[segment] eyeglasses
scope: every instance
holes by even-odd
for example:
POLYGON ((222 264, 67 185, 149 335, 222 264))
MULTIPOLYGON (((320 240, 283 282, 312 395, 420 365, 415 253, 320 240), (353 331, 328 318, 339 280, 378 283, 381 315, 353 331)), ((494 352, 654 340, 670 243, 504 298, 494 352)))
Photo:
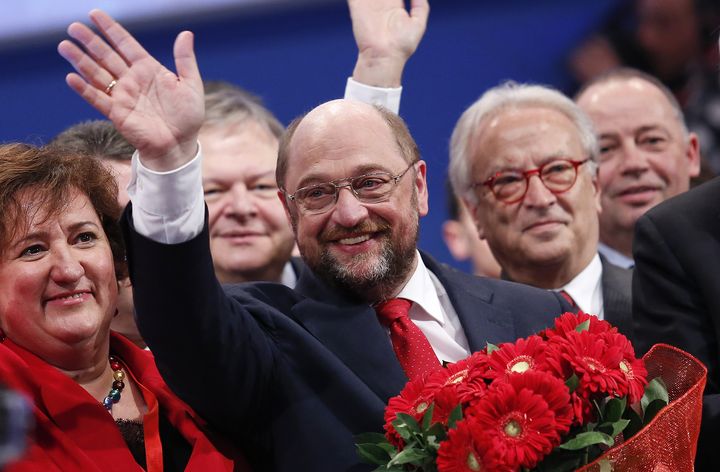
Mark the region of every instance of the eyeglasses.
POLYGON ((344 187, 349 188, 357 199, 364 203, 379 203, 387 200, 398 182, 416 162, 413 162, 403 171, 395 176, 387 172, 375 172, 353 177, 347 177, 320 184, 300 188, 293 194, 286 194, 287 198, 296 203, 303 213, 310 214, 317 214, 325 212, 331 209, 337 201, 340 189, 344 187))
POLYGON ((554 194, 560 194, 570 189, 577 179, 578 167, 588 162, 589 158, 581 161, 569 159, 558 159, 548 162, 537 168, 524 171, 516 170, 500 171, 483 182, 474 184, 473 188, 481 185, 488 187, 497 199, 505 203, 515 203, 523 200, 528 190, 530 178, 536 174, 548 190, 554 194))

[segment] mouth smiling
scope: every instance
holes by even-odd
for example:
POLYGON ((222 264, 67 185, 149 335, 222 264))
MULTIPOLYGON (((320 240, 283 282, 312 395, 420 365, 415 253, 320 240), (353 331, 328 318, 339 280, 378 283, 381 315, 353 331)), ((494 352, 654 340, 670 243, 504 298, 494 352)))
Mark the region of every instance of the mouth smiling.
POLYGON ((76 290, 78 291, 65 292, 50 296, 45 299, 45 303, 73 304, 84 301, 88 299, 93 296, 93 292, 90 290, 76 290))
POLYGON ((347 245, 353 245, 361 243, 366 241, 370 239, 372 235, 366 234, 364 235, 359 235, 361 236, 343 238, 336 241, 340 244, 347 245))
POLYGON ((531 223, 524 228, 523 227, 523 231, 529 231, 538 230, 540 231, 546 228, 549 228, 556 225, 562 225, 566 224, 563 221, 555 219, 551 219, 549 220, 543 220, 531 223))

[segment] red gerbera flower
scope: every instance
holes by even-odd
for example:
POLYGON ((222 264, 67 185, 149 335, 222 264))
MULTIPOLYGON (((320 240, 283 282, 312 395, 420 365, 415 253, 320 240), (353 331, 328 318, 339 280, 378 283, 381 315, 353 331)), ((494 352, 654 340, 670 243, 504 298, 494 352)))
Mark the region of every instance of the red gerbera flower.
POLYGON ((617 328, 613 327, 611 324, 604 320, 600 320, 594 315, 590 315, 581 311, 576 314, 567 312, 555 319, 555 324, 554 328, 549 328, 542 332, 542 336, 546 339, 550 339, 554 336, 564 336, 570 332, 576 332, 576 328, 584 322, 589 321, 589 327, 587 331, 596 334, 607 332, 617 332, 617 328))
POLYGON ((524 339, 519 339, 514 343, 505 343, 499 346, 499 348, 489 354, 489 367, 488 376, 495 378, 507 376, 516 373, 524 373, 528 371, 536 370, 545 371, 549 369, 545 361, 546 342, 538 336, 534 335, 524 339))
POLYGON ((476 353, 466 359, 453 364, 448 364, 445 369, 439 369, 428 376, 425 388, 430 390, 432 395, 436 395, 438 391, 446 389, 452 389, 458 397, 460 402, 465 404, 482 396, 487 389, 487 385, 485 381, 487 370, 487 355, 484 353, 476 353))
POLYGON ((521 467, 532 468, 559 444, 561 428, 555 420, 555 415, 541 395, 535 393, 528 388, 521 388, 517 391, 510 383, 498 379, 491 387, 486 395, 466 410, 467 415, 476 419, 481 429, 491 442, 493 449, 502 452, 505 463, 514 469, 521 467))
POLYGON ((605 336, 609 345, 615 346, 620 350, 622 359, 619 366, 621 371, 625 375, 628 387, 628 403, 632 404, 640 401, 644 393, 644 389, 647 383, 647 371, 643 360, 636 358, 634 350, 629 340, 623 335, 619 333, 607 333, 605 336))
POLYGON ((560 435, 567 433, 572 422, 573 416, 573 411, 570 400, 570 394, 568 388, 563 381, 547 372, 535 371, 529 371, 524 374, 518 374, 512 375, 507 378, 507 382, 517 391, 523 388, 526 388, 537 394, 542 396, 547 403, 549 408, 553 411, 558 431, 560 435))
POLYGON ((470 418, 457 423, 457 427, 449 431, 448 438, 440 444, 436 461, 438 472, 482 472, 486 471, 507 472, 514 470, 502 462, 502 456, 497 450, 493 449, 491 443, 483 433, 482 429, 474 419, 470 418))
POLYGON ((548 350, 548 362, 558 374, 568 376, 568 372, 576 374, 579 381, 578 386, 573 393, 573 405, 575 409, 576 420, 580 425, 594 418, 594 411, 592 405, 592 400, 608 396, 616 396, 621 397, 627 395, 629 390, 629 385, 626 374, 621 370, 622 350, 619 346, 608 344, 608 336, 595 334, 588 331, 581 332, 566 332, 564 336, 557 336, 549 340, 549 344, 554 347, 548 350))
POLYGON ((427 395, 429 392, 424 388, 425 384, 422 379, 410 380, 400 393, 400 394, 390 399, 386 408, 384 416, 385 423, 384 427, 388 441, 399 449, 403 449, 404 443, 391 424, 397 417, 397 413, 405 413, 419 420, 433 401, 432 397, 427 395))

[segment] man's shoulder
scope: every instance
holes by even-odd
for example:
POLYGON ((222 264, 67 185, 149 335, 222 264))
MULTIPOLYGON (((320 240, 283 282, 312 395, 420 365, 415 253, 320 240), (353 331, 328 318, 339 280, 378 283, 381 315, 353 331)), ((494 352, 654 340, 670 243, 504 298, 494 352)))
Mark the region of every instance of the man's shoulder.
POLYGON ((544 306, 551 305, 560 309, 558 297, 551 291, 519 283, 487 277, 477 276, 460 271, 444 263, 438 262, 426 254, 422 252, 423 260, 431 271, 436 275, 448 291, 464 290, 493 303, 508 304, 520 304, 524 305, 541 302, 544 306))
POLYGON ((698 217, 704 218, 709 212, 719 214, 718 202, 720 201, 720 176, 711 180, 688 191, 675 196, 659 204, 647 212, 641 219, 650 220, 656 223, 665 223, 676 224, 684 219, 695 219, 698 217))

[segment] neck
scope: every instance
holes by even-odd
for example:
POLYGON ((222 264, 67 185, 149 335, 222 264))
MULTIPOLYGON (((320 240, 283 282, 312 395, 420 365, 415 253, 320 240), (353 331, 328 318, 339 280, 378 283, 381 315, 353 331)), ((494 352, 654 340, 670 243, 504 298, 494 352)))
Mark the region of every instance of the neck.
POLYGON ((94 360, 92 364, 84 368, 76 370, 60 370, 63 372, 87 391, 94 398, 101 403, 107 394, 113 381, 113 372, 110 366, 109 359, 109 354, 105 353, 101 358, 94 360))
POLYGON ((600 231, 600 241, 604 244, 619 252, 627 257, 632 258, 632 242, 634 235, 634 229, 629 231, 617 228, 619 229, 611 231, 600 231))
POLYGON ((594 254, 594 252, 589 259, 583 261, 584 263, 571 265, 566 263, 550 264, 539 266, 522 266, 514 268, 503 269, 503 278, 516 282, 540 288, 551 290, 558 289, 566 285, 581 273, 590 263, 594 254))

